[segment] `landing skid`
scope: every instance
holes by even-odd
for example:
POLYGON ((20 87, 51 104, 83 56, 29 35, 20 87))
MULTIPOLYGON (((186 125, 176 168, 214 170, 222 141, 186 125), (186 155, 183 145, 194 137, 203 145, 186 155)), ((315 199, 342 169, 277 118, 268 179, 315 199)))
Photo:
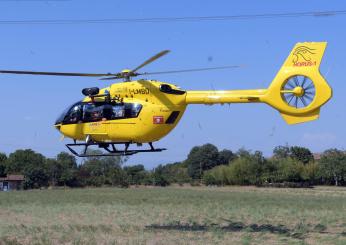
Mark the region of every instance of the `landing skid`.
POLYGON ((150 143, 148 143, 151 149, 139 150, 140 149, 131 150, 129 149, 130 143, 126 142, 118 143, 120 142, 113 142, 111 143, 78 143, 66 144, 66 146, 70 151, 73 154, 79 157, 91 157, 112 156, 126 156, 144 152, 160 152, 167 149, 164 148, 159 148, 155 149, 150 141, 150 143), (87 151, 89 146, 97 146, 100 148, 104 149, 104 150, 109 153, 95 154, 91 154, 87 151), (123 150, 118 150, 115 146, 117 145, 125 145, 125 149, 123 150), (72 149, 76 147, 83 147, 83 149, 82 153, 78 153, 75 149, 72 149))

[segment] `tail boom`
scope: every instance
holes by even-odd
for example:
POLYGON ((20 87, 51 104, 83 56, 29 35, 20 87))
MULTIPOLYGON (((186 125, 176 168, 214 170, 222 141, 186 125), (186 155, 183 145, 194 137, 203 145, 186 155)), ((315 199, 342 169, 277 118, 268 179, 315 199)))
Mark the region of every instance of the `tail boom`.
POLYGON ((259 89, 255 90, 236 90, 214 91, 187 91, 186 98, 186 104, 213 104, 234 103, 251 103, 262 102, 262 99, 265 95, 267 90, 263 89, 259 89))
POLYGON ((317 119, 319 117, 320 109, 332 96, 332 90, 326 81, 320 73, 319 68, 327 43, 325 42, 306 42, 304 43, 297 43, 272 82, 268 89, 244 90, 208 91, 187 91, 186 96, 186 104, 212 104, 235 103, 265 103, 278 110, 284 119, 288 124, 292 124, 305 122, 317 119))

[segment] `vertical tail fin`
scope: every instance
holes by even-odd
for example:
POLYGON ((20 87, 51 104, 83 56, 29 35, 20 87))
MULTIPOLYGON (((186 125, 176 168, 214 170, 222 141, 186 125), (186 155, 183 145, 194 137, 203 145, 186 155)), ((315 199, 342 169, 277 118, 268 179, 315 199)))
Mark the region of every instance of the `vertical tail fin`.
POLYGON ((327 44, 326 42, 306 42, 304 43, 297 43, 286 60, 283 66, 286 67, 291 67, 310 68, 314 68, 318 69, 319 67, 326 48, 327 44))

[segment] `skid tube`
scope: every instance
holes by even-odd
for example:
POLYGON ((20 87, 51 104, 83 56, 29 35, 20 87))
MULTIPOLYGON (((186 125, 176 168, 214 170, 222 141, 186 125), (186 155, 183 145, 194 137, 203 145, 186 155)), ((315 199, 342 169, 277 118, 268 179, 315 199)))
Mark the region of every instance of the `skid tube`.
POLYGON ((150 149, 140 150, 129 150, 129 147, 131 143, 127 142, 121 142, 99 143, 93 142, 95 143, 76 143, 66 144, 66 146, 73 155, 80 157, 92 157, 113 156, 126 156, 144 152, 160 152, 166 150, 165 148, 154 148, 152 142, 149 142, 150 149), (89 146, 98 146, 98 147, 103 149, 109 153, 95 154, 89 154, 87 151, 89 146), (72 148, 77 147, 81 147, 83 145, 84 149, 82 153, 78 153, 77 151, 72 148), (119 150, 114 146, 116 145, 125 145, 125 149, 123 150, 119 150))

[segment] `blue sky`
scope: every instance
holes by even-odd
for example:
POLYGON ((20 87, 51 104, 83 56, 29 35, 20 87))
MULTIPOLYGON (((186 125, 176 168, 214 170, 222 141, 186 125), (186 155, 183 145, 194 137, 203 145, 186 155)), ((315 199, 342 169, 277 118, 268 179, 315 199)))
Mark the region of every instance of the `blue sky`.
MULTIPOLYGON (((320 119, 309 123, 291 126, 285 124, 279 113, 266 105, 254 104, 244 104, 225 106, 211 106, 195 105, 189 106, 179 125, 170 135, 155 144, 159 147, 165 147, 169 149, 161 153, 139 154, 130 158, 127 164, 143 164, 148 168, 165 163, 183 160, 193 146, 211 142, 221 149, 227 148, 235 151, 241 147, 263 151, 265 155, 270 155, 273 147, 284 144, 305 146, 316 152, 333 147, 344 149, 346 145, 344 138, 346 131, 345 93, 346 15, 329 17, 312 17, 240 20, 207 22, 175 23, 80 24, 68 25, 0 25, 0 69, 7 69, 78 72, 117 72, 125 68, 134 67, 150 56, 164 49, 170 49, 172 53, 142 70, 149 71, 169 70, 240 64, 245 64, 245 68, 212 72, 162 75, 153 78, 179 85, 185 89, 236 89, 267 88, 295 43, 302 41, 329 41, 321 69, 335 92, 330 102, 322 108, 320 119)), ((141 18, 230 15, 335 10, 346 10, 346 4, 342 1, 187 1, 180 0, 172 1, 85 1, 80 0, 52 1, 0 1, 0 20, 141 18)), ((17 76, 1 75, 2 119, 0 126, 0 151, 9 153, 19 148, 31 148, 49 157, 53 157, 65 148, 64 144, 70 141, 59 142, 60 134, 53 127, 54 120, 66 107, 82 98, 81 88, 93 86, 106 87, 111 83, 90 78, 17 76)))

